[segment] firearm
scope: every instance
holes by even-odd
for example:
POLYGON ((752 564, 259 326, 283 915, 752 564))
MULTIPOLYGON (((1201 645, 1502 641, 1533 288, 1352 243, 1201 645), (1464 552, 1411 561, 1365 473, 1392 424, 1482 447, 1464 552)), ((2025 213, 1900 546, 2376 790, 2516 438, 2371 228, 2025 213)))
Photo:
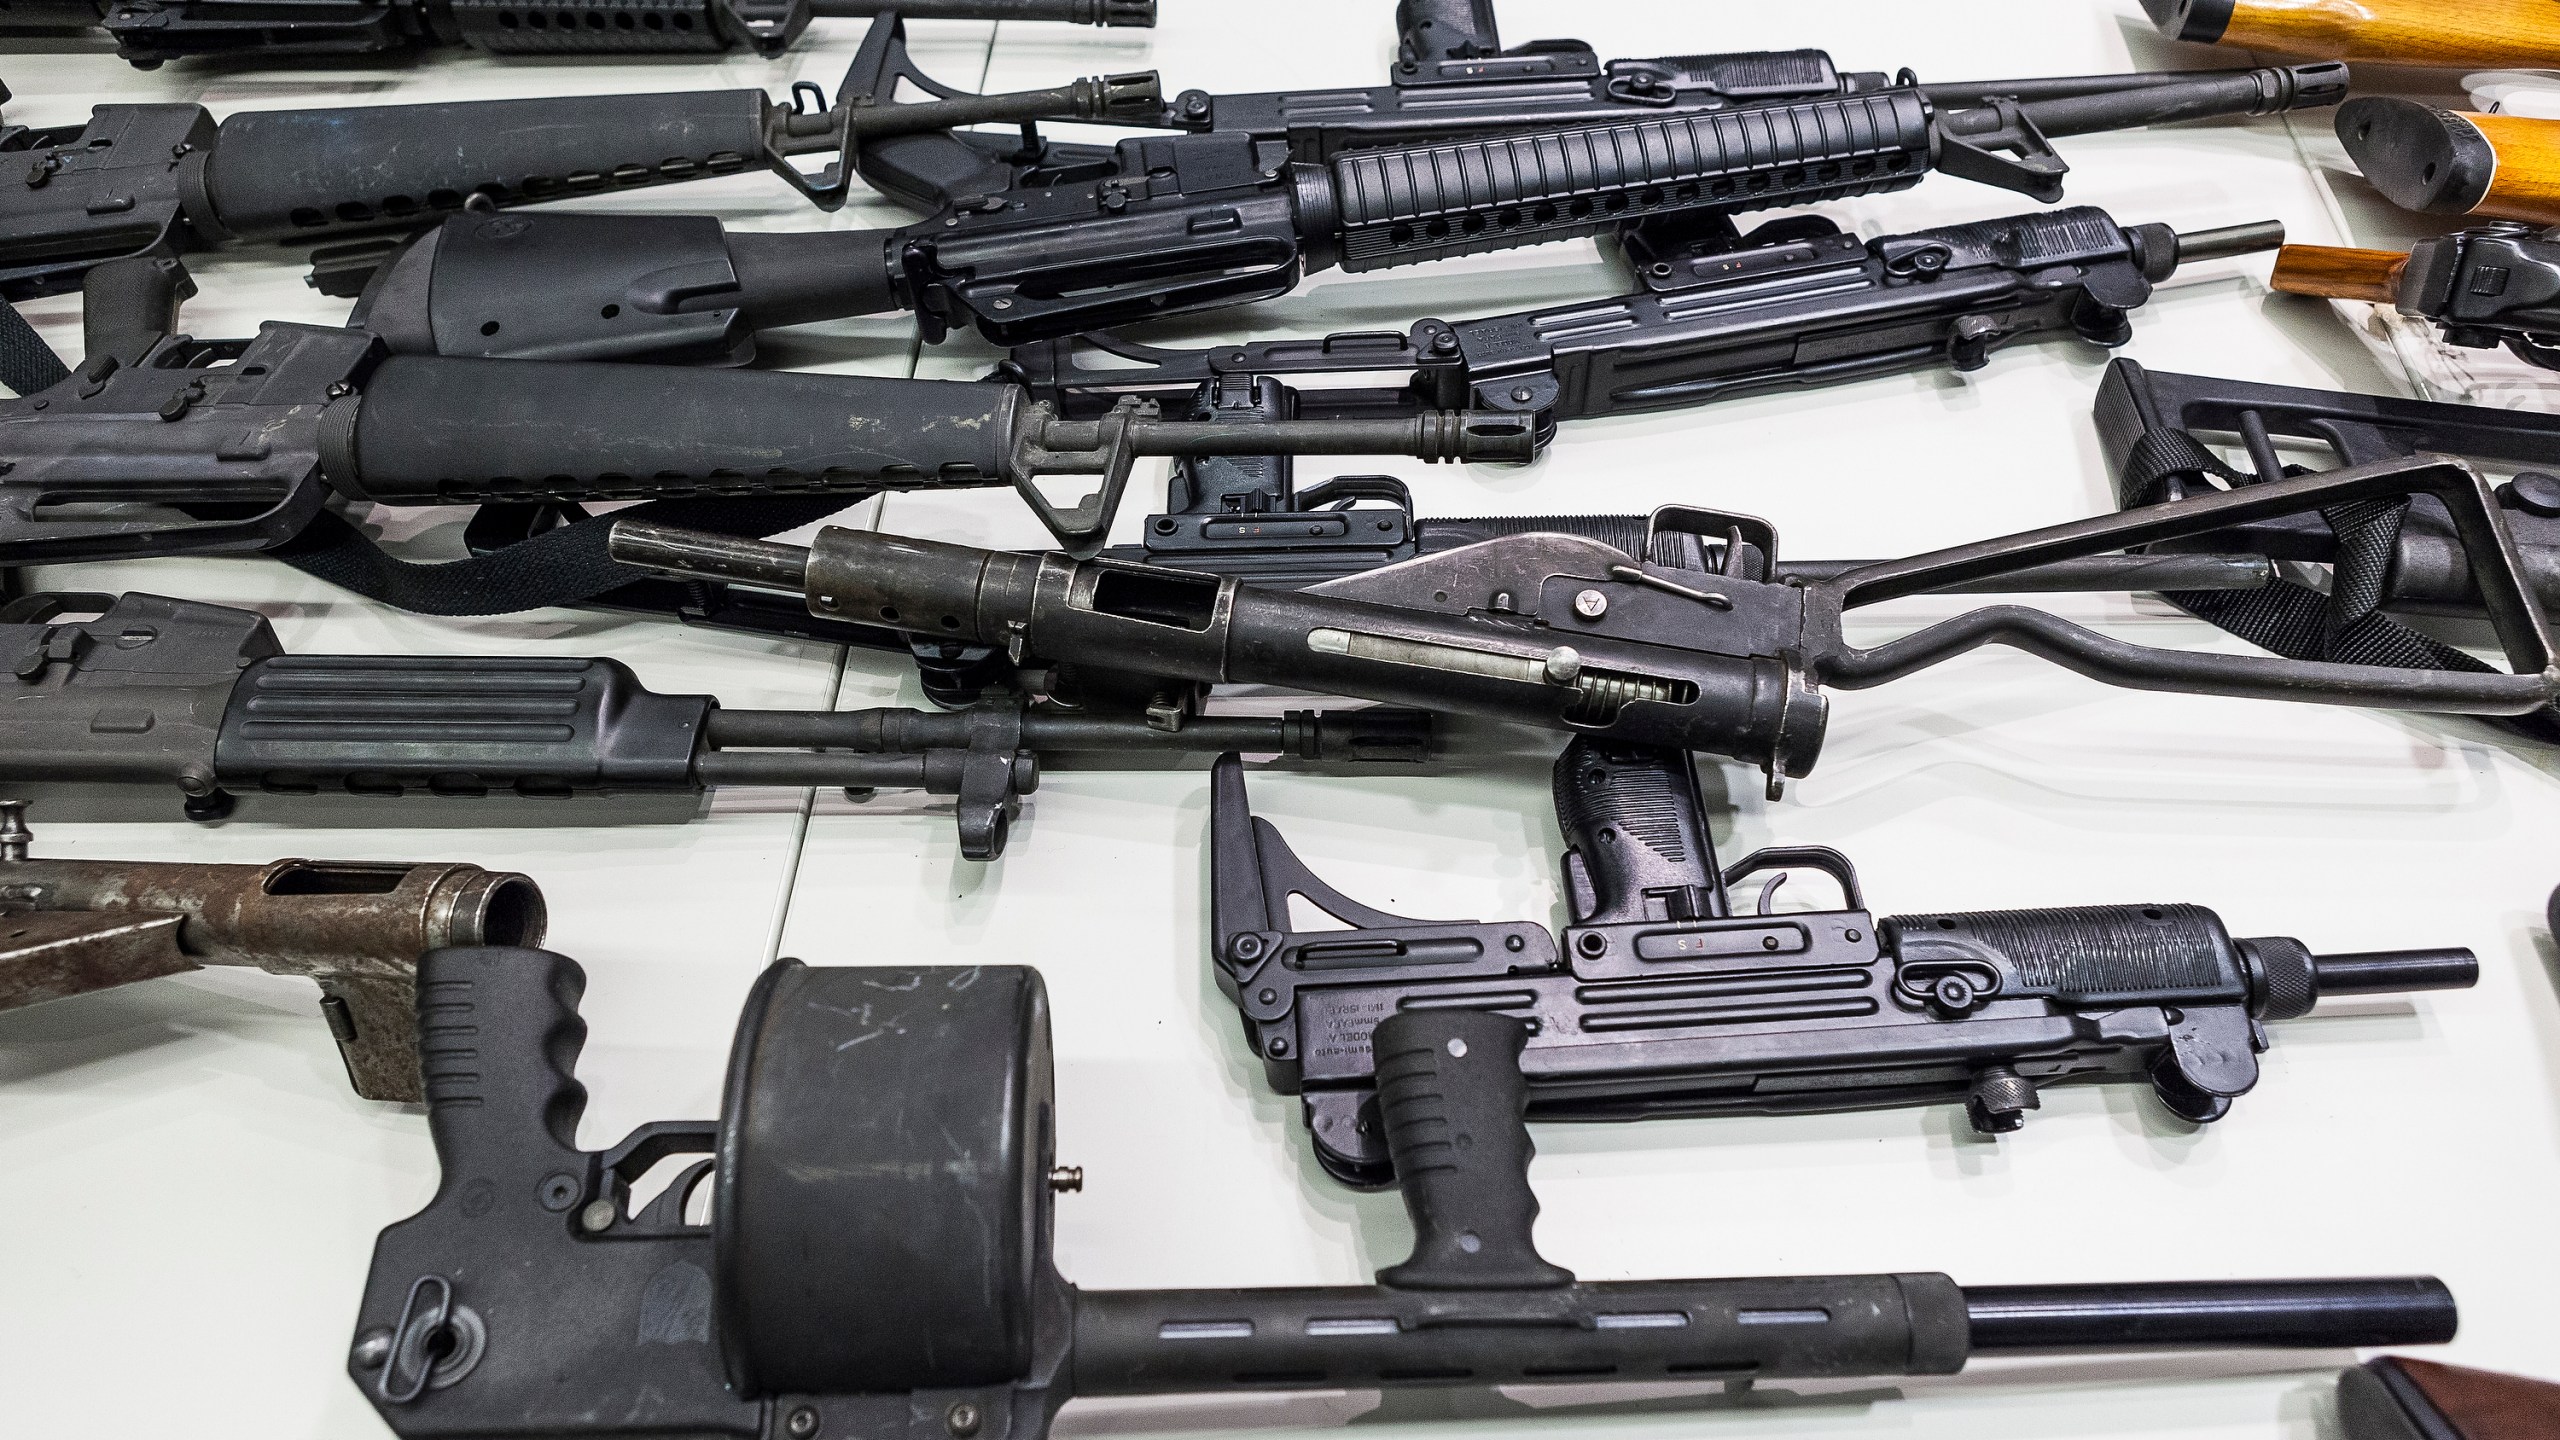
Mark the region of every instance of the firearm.
POLYGON ((2234 938, 2208 908, 2160 904, 1875 917, 1865 910, 1852 862, 1822 846, 1767 849, 1720 870, 1690 758, 1682 752, 1575 737, 1555 763, 1553 800, 1564 840, 1565 926, 1409 919, 1368 907, 1324 883, 1249 806, 1241 763, 1222 759, 1214 774, 1211 844, 1213 971, 1274 1091, 1299 1097, 1318 1161, 1337 1180, 1371 1188, 1396 1177, 1380 1114, 1381 1069, 1368 1032, 1384 1017, 1449 1007, 1497 1015, 1526 1028, 1516 1076, 1534 1120, 1631 1120, 1677 1116, 1827 1112, 1961 1101, 1977 1134, 2016 1131, 2052 1084, 2147 1081, 2167 1110, 2195 1125, 2220 1119, 2257 1082, 2267 1023, 2306 1015, 2322 996, 2470 987, 2477 958, 2459 948, 2320 956, 2290 937, 2234 938), (1844 896, 1839 909, 1773 912, 1774 891, 1802 871, 1823 872, 1844 896), (1292 898, 1304 900, 1348 928, 1305 927, 1291 917, 1292 898), (1763 879, 1756 913, 1737 909, 1733 894, 1751 877, 1763 879))
POLYGON ((2389 305, 2401 313, 2433 322, 2448 345, 2482 349, 2503 347, 2518 358, 2545 369, 2560 369, 2560 241, 2537 225, 2497 222, 2419 241, 2409 252, 2288 245, 2281 250, 2271 284, 2280 292, 2389 305))
POLYGON ((431 613, 486 614, 583 599, 640 577, 607 561, 596 526, 563 528, 501 555, 443 566, 397 562, 324 506, 333 498, 394 505, 655 498, 714 522, 767 534, 814 521, 878 491, 1010 483, 1067 544, 1099 541, 1137 457, 1298 450, 1310 453, 1397 453, 1437 460, 1529 460, 1537 438, 1513 417, 1449 414, 1308 421, 1251 431, 1166 420, 1137 400, 1093 420, 1068 420, 1007 384, 391 355, 366 331, 271 322, 253 340, 205 342, 174 333, 177 299, 191 288, 174 261, 144 258, 102 268, 88 285, 87 356, 65 381, 0 409, 0 567, 76 558, 278 550, 301 568, 390 603, 431 613), (1072 506, 1051 500, 1038 480, 1090 475, 1096 489, 1072 506))
POLYGON ((404 334, 409 349, 469 347, 494 306, 541 294, 544 322, 501 342, 513 355, 626 343, 693 358, 738 358, 741 339, 760 327, 911 310, 929 343, 966 328, 1009 346, 1272 298, 1326 268, 1360 272, 1634 228, 1629 244, 1671 289, 1751 268, 1751 259, 1732 259, 1731 213, 1904 189, 1934 170, 2055 201, 2067 169, 2048 139, 2202 114, 2262 113, 2336 100, 2326 79, 2267 70, 2153 82, 2115 95, 1956 104, 1909 84, 1840 98, 1352 150, 1315 162, 1291 159, 1286 144, 1240 131, 1124 140, 1099 178, 967 197, 939 217, 903 229, 730 235, 708 218, 589 215, 531 230, 451 220, 386 262, 374 249, 323 264, 322 287, 340 294, 365 275, 361 323, 404 334))
MULTIPOLYGON (((1741 235, 1724 216, 1705 216, 1677 237, 1661 226, 1627 236, 1620 247, 1635 293, 1454 322, 1425 318, 1403 333, 1353 333, 1172 352, 1100 335, 1017 346, 999 372, 1080 419, 1128 395, 1179 408, 1214 380, 1316 372, 1410 376, 1402 396, 1370 387, 1352 400, 1359 410, 1461 407, 1535 416, 1543 431, 1556 420, 1669 408, 1767 390, 1813 386, 1938 364, 1979 370, 1997 348, 2057 332, 2106 347, 2131 339, 2130 315, 2180 266, 2276 248, 2285 231, 2272 221, 2181 234, 2165 224, 2123 226, 2101 208, 2077 207, 1861 240, 1818 216, 1787 217, 1741 235), (1088 368, 1079 356, 1097 349, 1112 359, 1088 368)), ((350 319, 400 353, 739 364, 752 358, 760 329, 833 318, 835 306, 874 302, 818 283, 810 267, 765 265, 766 235, 725 235, 707 218, 544 215, 493 241, 466 225, 448 226, 406 250, 367 291, 350 319), (614 300, 575 284, 561 304, 527 304, 521 287, 528 272, 557 277, 592 262, 600 286, 627 279, 614 300), (665 272, 632 280, 643 254, 670 261, 696 240, 701 250, 665 272)))
POLYGON ((2452 111, 2414 101, 2388 97, 2364 97, 2339 108, 2335 129, 2349 156, 2368 181, 2391 203, 2412 211, 2528 222, 2546 226, 2560 224, 2560 190, 2550 180, 2560 163, 2560 120, 2452 111))
POLYGON ((1154 26, 1157 0, 681 0, 643 5, 629 0, 581 0, 568 6, 480 0, 360 0, 304 13, 251 0, 16 0, 5 19, 10 32, 38 34, 105 30, 121 56, 145 71, 186 56, 378 55, 455 48, 510 55, 721 55, 744 47, 765 58, 779 57, 815 19, 874 18, 889 10, 904 18, 1058 22, 1104 26, 1154 26))
MULTIPOLYGON (((1184 89, 1150 117, 1122 111, 1105 122, 1186 132, 1227 131, 1285 144, 1291 160, 1317 165, 1353 149, 1434 143, 1575 125, 1696 116, 1912 90, 1939 106, 2127 106, 2109 128, 2235 113, 2210 90, 2178 89, 2192 81, 2237 78, 2172 72, 1918 84, 1912 72, 1841 71, 1822 49, 1700 54, 1603 61, 1584 41, 1550 39, 1504 48, 1490 0, 1398 0, 1398 48, 1385 85, 1247 95, 1184 89), (2148 103, 2135 97, 2165 85, 2148 103)), ((1053 142, 1027 123, 1018 138, 964 133, 904 136, 865 149, 856 162, 874 188, 926 214, 940 214, 965 197, 1107 178, 1114 158, 1105 147, 1053 142)), ((947 98, 966 98, 968 93, 936 81, 912 61, 896 28, 879 25, 869 32, 847 78, 847 92, 885 99, 908 88, 947 98)), ((2345 92, 2344 66, 2296 67, 2293 83, 2324 91, 2330 104, 2345 92)), ((1985 119, 1986 133, 2009 126, 1985 119)))
MULTIPOLYGON (((2127 359, 2112 362, 2099 390, 2095 422, 2123 504, 2132 508, 2275 483, 2307 473, 2277 448, 2279 439, 2322 451, 2340 467, 2369 467, 2423 454, 2459 456, 2513 473, 2491 493, 2527 591, 2546 609, 2560 603, 2560 476, 2543 467, 2560 467, 2560 421, 2538 413, 2258 384, 2149 370, 2127 359), (2229 447, 2243 452, 2245 467, 2221 458, 2229 447)), ((2487 673, 2482 661, 2394 618, 2408 613, 2482 617, 2494 608, 2473 579, 2478 545, 2464 525, 2434 497, 2420 494, 2401 504, 2326 507, 2320 513, 2264 517, 2146 549, 2166 559, 2188 549, 2328 568, 2325 585, 2281 576, 2252 593, 2205 593, 2164 584, 2162 598, 2256 645, 2292 658, 2487 673)), ((2560 743, 2560 712, 2545 708, 2501 723, 2531 738, 2560 743)))
POLYGON ((1115 107, 1151 107, 1156 87, 1151 74, 1084 79, 1053 89, 903 105, 827 101, 815 84, 795 84, 787 104, 749 89, 240 112, 220 120, 193 104, 115 104, 94 106, 85 125, 0 127, 0 151, 25 182, 0 188, 0 298, 19 300, 73 289, 91 266, 114 258, 172 254, 235 243, 304 243, 369 232, 412 230, 447 215, 498 209, 766 169, 827 211, 844 203, 858 147, 880 136, 1026 117, 1098 118, 1115 107), (808 154, 832 157, 812 173, 791 160, 808 154))
POLYGON ((989 860, 1001 853, 1021 796, 1037 788, 1043 752, 1209 757, 1230 749, 1353 764, 1417 764, 1430 755, 1430 717, 1397 710, 1294 711, 1277 718, 1195 717, 1170 732, 1139 713, 1061 712, 1014 702, 951 715, 902 711, 772 711, 723 708, 713 697, 652 692, 623 664, 608 658, 286 655, 265 617, 244 610, 161 597, 40 594, 0 607, 0 656, 9 668, 9 726, 0 735, 0 770, 21 784, 174 786, 190 819, 220 820, 242 794, 557 798, 580 794, 697 794, 723 787, 913 788, 953 796, 964 857, 989 860))
POLYGON ((2144 9, 2161 32, 2175 39, 2334 60, 2483 69, 2548 66, 2560 52, 2560 18, 2542 0, 2465 0, 2449 6, 2429 0, 2143 0, 2144 9))
POLYGON ((1811 585, 1777 579, 1775 530, 1755 518, 1680 506, 1655 512, 1651 532, 1684 530, 1726 540, 1724 570, 1704 577, 1624 551, 1573 535, 1512 535, 1290 593, 1208 575, 1053 554, 1028 556, 828 527, 808 549, 619 520, 611 528, 608 553, 642 569, 799 590, 813 613, 1005 648, 1009 656, 1192 682, 1263 684, 1502 719, 1615 741, 1700 751, 1764 767, 1772 795, 1813 766, 1828 719, 1825 685, 1859 689, 1886 683, 1988 643, 2017 646, 2107 684, 2164 691, 2494 715, 2529 713, 2560 695, 2544 618, 2527 591, 2487 482, 2460 461, 2432 457, 2255 485, 1863 567, 1811 585), (1841 617, 1852 608, 2283 515, 2418 493, 2438 495, 2467 543, 2485 605, 2516 674, 2456 672, 2197 653, 2126 644, 2026 606, 1987 606, 1869 649, 1844 639, 1841 617))
POLYGON ((2346 1440, 2548 1440, 2560 1411, 2560 1384, 2399 1356, 2385 1356, 2342 1372, 2337 1387, 2337 1415, 2346 1440))
POLYGON ((2157 1348, 2303 1348, 2443 1342, 2457 1322, 2451 1294, 2434 1278, 1961 1287, 1943 1274, 1584 1282, 1536 1254, 1516 1019, 1473 1011, 1409 1012, 1378 1027, 1391 1074, 1381 1093, 1417 1239, 1412 1256, 1361 1287, 1082 1291, 1057 1274, 1051 1248, 1055 1192, 1080 1188, 1081 1170, 1055 1167, 1051 1043, 1039 972, 1008 965, 893 970, 777 963, 754 985, 739 1021, 718 1122, 653 1122, 602 1153, 577 1149, 580 967, 556 953, 490 948, 435 951, 421 974, 436 1007, 422 1029, 442 1186, 425 1208, 378 1239, 347 1366, 394 1435, 541 1439, 682 1433, 782 1439, 936 1431, 965 1440, 1038 1440, 1070 1396, 1729 1378, 1739 1381, 1955 1372, 1974 1354, 2157 1348), (677 1180, 643 1207, 631 1188, 654 1164, 693 1156, 677 1180), (716 1172, 717 1202, 699 1224, 685 1210, 716 1172))
POLYGON ((543 894, 530 877, 463 864, 282 860, 262 865, 31 858, 25 801, 0 801, 0 916, 9 929, 0 946, 0 1012, 222 964, 315 979, 321 991, 320 1007, 356 1094, 369 1100, 423 1102, 415 967, 421 954, 448 946, 539 945, 547 922, 543 894))

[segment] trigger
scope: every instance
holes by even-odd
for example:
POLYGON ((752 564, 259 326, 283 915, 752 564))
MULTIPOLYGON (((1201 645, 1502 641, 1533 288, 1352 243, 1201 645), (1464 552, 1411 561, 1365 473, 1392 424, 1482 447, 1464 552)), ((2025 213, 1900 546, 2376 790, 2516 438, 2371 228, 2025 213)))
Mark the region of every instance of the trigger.
POLYGON ((1777 892, 1785 883, 1790 873, 1782 870, 1776 873, 1761 889, 1757 898, 1756 915, 1765 917, 1774 914, 1774 898, 1777 892))

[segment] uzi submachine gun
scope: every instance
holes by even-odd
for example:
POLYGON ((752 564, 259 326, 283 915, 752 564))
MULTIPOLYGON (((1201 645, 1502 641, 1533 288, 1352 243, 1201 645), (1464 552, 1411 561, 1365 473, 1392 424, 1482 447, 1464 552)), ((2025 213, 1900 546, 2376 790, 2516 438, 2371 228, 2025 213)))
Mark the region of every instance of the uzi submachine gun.
POLYGON ((929 1434, 973 1440, 1037 1440, 1071 1396, 1945 1374, 1979 1353, 2432 1344, 2454 1333, 2453 1298, 2434 1278, 1965 1287, 1940 1274, 1584 1282, 1535 1253, 1517 1020, 1468 1010, 1411 1012, 1380 1027, 1381 1102, 1417 1237, 1413 1255, 1362 1287, 1082 1291, 1051 1263, 1052 1205, 1082 1174, 1055 1168, 1051 1043, 1039 973, 1012 965, 914 969, 771 967, 746 1000, 716 1122, 654 1122, 603 1153, 577 1149, 580 969, 543 951, 454 948, 424 962, 422 1040, 443 1186, 425 1209, 380 1236, 349 1352, 349 1375, 403 1440, 708 1435, 761 1439, 929 1434), (656 1199, 636 1204, 632 1184, 654 1166, 695 1156, 656 1199), (709 1223, 687 1216, 708 1185, 709 1223))
POLYGON ((616 559, 646 569, 797 590, 813 613, 1001 648, 1018 664, 1028 658, 1199 684, 1260 684, 1502 719, 1614 741, 1697 751, 1764 767, 1772 794, 1814 765, 1829 715, 1824 686, 1875 687, 1989 643, 2017 646, 2099 681, 2135 689, 2489 715, 2529 713, 2560 694, 2548 635, 2486 482, 2460 461, 2425 458, 2259 484, 1858 568, 1811 585, 1777 579, 1773 528, 1753 518, 1676 506, 1656 512, 1651 532, 1686 531, 1724 541, 1722 570, 1704 575, 1580 537, 1540 533, 1507 536, 1293 592, 1152 566, 1001 552, 829 527, 809 549, 616 521, 607 546, 616 559), (1850 645, 1840 627, 1847 610, 2278 516, 2418 493, 2438 496, 2465 540, 2487 611, 2516 673, 2421 670, 2170 650, 2118 641, 2029 606, 1989 605, 1871 648, 1850 645))
POLYGON ((321 1008, 355 1092, 365 1099, 414 1103, 425 1100, 418 1047, 416 963, 428 951, 450 946, 539 945, 547 923, 543 895, 530 877, 466 864, 287 860, 262 865, 36 858, 22 801, 0 802, 0 1012, 220 965, 317 980, 321 1008))
POLYGON ((679 0, 675 3, 587 0, 569 5, 523 0, 360 0, 324 7, 276 6, 253 0, 14 0, 4 18, 9 32, 76 33, 102 28, 121 56, 146 71, 173 59, 197 56, 251 57, 368 56, 447 48, 513 55, 723 55, 743 48, 770 59, 783 53, 815 19, 872 18, 890 10, 904 18, 1004 21, 1049 21, 1108 26, 1153 26, 1157 0, 679 0))
POLYGON ((1681 752, 1574 738, 1554 766, 1567 923, 1414 920, 1371 908, 1324 883, 1250 807, 1241 763, 1224 759, 1214 772, 1210 862, 1214 972, 1275 1092, 1299 1096, 1318 1160, 1336 1178, 1361 1187, 1389 1184, 1395 1175, 1380 1104, 1385 1058, 1368 1036, 1395 1016, 1446 1007, 1498 1016, 1522 1027, 1519 1065, 1531 1119, 1576 1120, 1821 1112, 1961 1101, 1977 1134, 2013 1132, 2057 1083, 2146 1081, 2168 1111, 2195 1125, 2215 1121, 2256 1084, 2268 1023, 2306 1015, 2323 996, 2469 987, 2477 978, 2477 958, 2460 948, 2319 956, 2293 938, 2234 938, 2210 909, 2181 903, 1875 917, 1866 910, 1851 861, 1824 847, 1771 848, 1719 868, 1691 760, 1681 752), (1777 888, 1796 874, 1819 872, 1842 894, 1840 909, 1774 911, 1777 888), (1292 921, 1291 900, 1301 898, 1348 928, 1306 927, 1292 921), (1757 913, 1735 902, 1742 885, 1760 879, 1757 913))
MULTIPOLYGON (((543 296, 538 310, 489 335, 509 354, 584 353, 614 342, 682 358, 735 358, 741 339, 762 326, 911 310, 929 342, 966 328, 1009 346, 1273 298, 1326 268, 1362 272, 1591 235, 1635 233, 1630 252, 1666 281, 1741 272, 1754 262, 1718 259, 1736 244, 1730 214, 1905 189, 1935 170, 2054 202, 2068 170, 2050 139, 2198 116, 2262 113, 2336 102, 2336 76, 2270 70, 2159 79, 2096 97, 1992 103, 1936 98, 1914 83, 1834 98, 1348 150, 1316 162, 1293 157, 1285 141, 1234 131, 1122 141, 1107 172, 1083 179, 963 197, 937 217, 901 229, 731 235, 707 217, 549 216, 534 230, 453 218, 390 260, 366 251, 347 275, 319 277, 334 292, 366 276, 358 323, 406 335, 403 347, 469 353, 483 316, 439 312, 543 296)), ((2174 268, 2174 246, 2151 244, 2138 268, 2174 268)))
POLYGON ((174 786, 190 819, 221 820, 241 793, 459 798, 506 794, 546 800, 580 794, 697 794, 723 787, 914 789, 954 797, 963 857, 989 860, 1001 853, 1020 798, 1037 787, 1044 753, 1211 757, 1227 749, 1354 764, 1416 764, 1430 756, 1430 717, 1399 710, 1293 711, 1279 717, 1200 717, 1174 732, 1139 714, 1096 708, 1072 713, 1001 701, 955 715, 901 710, 772 711, 723 708, 712 696, 654 693, 614 659, 510 656, 287 655, 264 616, 227 607, 132 593, 118 597, 44 594, 0 607, 0 686, 10 723, 0 730, 0 774, 19 784, 174 786))
POLYGON ((505 226, 486 211, 767 169, 825 210, 839 208, 850 191, 856 150, 876 137, 1027 117, 1096 119, 1118 107, 1154 104, 1153 75, 1085 79, 1052 89, 910 105, 830 104, 816 84, 798 84, 783 104, 757 88, 238 112, 220 121, 194 103, 96 105, 84 124, 0 127, 0 160, 20 182, 0 188, 0 298, 15 300, 76 289, 87 269, 103 261, 246 243, 314 243, 367 232, 412 230, 468 209, 474 226, 505 226), (814 172, 794 163, 799 156, 829 156, 814 172))
MULTIPOLYGON (((2054 115, 2081 107, 2127 106, 2119 126, 2233 114, 2228 96, 2190 82, 2230 80, 2249 72, 2164 72, 1919 84, 1912 72, 1842 71, 1823 50, 1700 53, 1606 60, 1579 39, 1545 39, 1504 47, 1491 0, 1399 0, 1395 13, 1398 42, 1385 84, 1231 95, 1186 88, 1143 118, 1132 106, 1104 122, 1195 133, 1220 131, 1283 143, 1294 161, 1319 165, 1348 150, 1482 138, 1566 126, 1691 117, 1866 96, 1914 87, 1936 106, 2029 109, 1970 122, 1972 140, 2006 144, 2037 128, 2051 135, 2054 115), (2167 86, 2144 103, 2134 93, 2167 86)), ((1018 137, 962 132, 901 136, 864 149, 856 163, 871 186, 929 215, 944 212, 962 198, 1105 178, 1114 166, 1106 147, 1051 140, 1027 123, 1018 137)), ((895 28, 875 25, 847 76, 846 93, 885 100, 911 89, 955 101, 973 97, 928 75, 912 60, 895 28)), ((2291 86, 2327 91, 2329 104, 2345 93, 2344 65, 2293 67, 2291 86)))

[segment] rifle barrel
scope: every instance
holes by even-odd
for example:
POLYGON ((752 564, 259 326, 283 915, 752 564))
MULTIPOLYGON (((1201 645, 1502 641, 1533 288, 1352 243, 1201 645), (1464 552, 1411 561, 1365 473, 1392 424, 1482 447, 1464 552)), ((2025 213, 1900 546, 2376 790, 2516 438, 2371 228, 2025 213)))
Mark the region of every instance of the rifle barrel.
POLYGON ((1967 1287, 1964 1292, 1974 1351, 2251 1347, 2334 1348, 2440 1343, 2453 1339, 2459 1316, 2450 1290, 2432 1277, 2314 1281, 2206 1282, 1967 1287))

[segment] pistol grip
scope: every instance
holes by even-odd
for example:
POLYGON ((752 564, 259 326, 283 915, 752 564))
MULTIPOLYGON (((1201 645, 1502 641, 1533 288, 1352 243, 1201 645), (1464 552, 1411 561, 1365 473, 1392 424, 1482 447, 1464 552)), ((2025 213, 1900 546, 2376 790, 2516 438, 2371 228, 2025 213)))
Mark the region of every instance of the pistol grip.
POLYGON ((1529 1033, 1526 1023, 1509 1016, 1470 1010, 1420 1010, 1398 1014, 1377 1027, 1372 1040, 1379 1109, 1416 1238, 1413 1253, 1405 1262, 1378 1272, 1381 1285, 1424 1290, 1548 1288, 1571 1284, 1572 1273, 1547 1263, 1536 1251, 1531 1230, 1539 1207, 1526 1173, 1534 1150, 1524 1122, 1528 1091, 1518 1063, 1529 1033))
POLYGON ((419 1047, 418 983, 414 975, 392 976, 318 975, 323 1015, 337 1043, 351 1086, 362 1099, 418 1104, 426 1099, 419 1047))
POLYGON ((581 968, 569 958, 536 948, 450 947, 429 952, 419 964, 418 1043, 431 1127, 441 1166, 444 1193, 458 1191, 465 1214, 483 1214, 492 1203, 562 1209, 581 1192, 586 1159, 575 1147, 575 1129, 587 1097, 572 1071, 587 1030, 576 1010, 586 982, 581 968))
POLYGON ((1577 736, 1560 755, 1553 774, 1554 805, 1566 844, 1565 887, 1573 922, 1579 925, 1719 917, 1726 912, 1726 900, 1691 761, 1686 752, 1637 745, 1607 744, 1577 736))

